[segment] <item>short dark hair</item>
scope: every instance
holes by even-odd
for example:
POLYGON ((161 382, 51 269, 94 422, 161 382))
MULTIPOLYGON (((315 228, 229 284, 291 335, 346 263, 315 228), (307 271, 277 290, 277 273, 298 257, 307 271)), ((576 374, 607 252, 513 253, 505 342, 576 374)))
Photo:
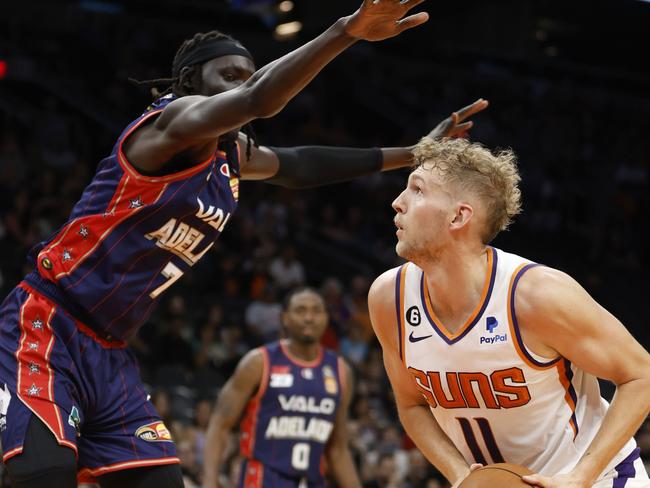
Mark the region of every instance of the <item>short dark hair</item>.
MULTIPOLYGON (((178 49, 173 59, 172 66, 175 66, 180 58, 186 54, 196 49, 199 45, 205 41, 212 40, 227 39, 232 41, 239 42, 231 36, 217 30, 213 30, 205 33, 196 33, 192 38, 184 40, 178 49)), ((181 84, 183 78, 180 74, 174 78, 169 90, 179 96, 191 95, 181 84)), ((188 66, 189 71, 186 71, 187 75, 192 78, 198 65, 188 66)))
POLYGON ((282 306, 283 304, 283 310, 284 312, 288 311, 291 301, 293 297, 301 293, 305 292, 309 292, 314 294, 320 298, 325 305, 325 301, 323 295, 319 291, 312 287, 306 286, 300 286, 291 290, 284 296, 282 306))
MULTIPOLYGON (((150 87, 154 99, 172 93, 180 97, 193 94, 183 86, 182 80, 193 77, 198 64, 193 66, 188 66, 188 69, 181 75, 180 73, 168 78, 160 78, 142 81, 130 80, 136 84, 150 87), (158 88, 162 86, 166 86, 161 90, 158 88)), ((190 38, 183 41, 176 52, 172 62, 172 74, 180 58, 196 49, 201 43, 210 40, 228 39, 232 41, 239 42, 234 37, 217 30, 213 30, 205 33, 200 32, 195 34, 190 38)))

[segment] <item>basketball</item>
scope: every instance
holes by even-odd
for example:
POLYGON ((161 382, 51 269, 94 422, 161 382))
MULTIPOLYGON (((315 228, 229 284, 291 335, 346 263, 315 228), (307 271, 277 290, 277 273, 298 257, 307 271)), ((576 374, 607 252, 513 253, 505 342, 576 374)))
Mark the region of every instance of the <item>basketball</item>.
POLYGON ((468 477, 462 482, 459 488, 509 488, 530 487, 530 485, 521 480, 521 476, 534 473, 529 469, 519 465, 508 463, 498 463, 485 466, 470 473, 468 477))

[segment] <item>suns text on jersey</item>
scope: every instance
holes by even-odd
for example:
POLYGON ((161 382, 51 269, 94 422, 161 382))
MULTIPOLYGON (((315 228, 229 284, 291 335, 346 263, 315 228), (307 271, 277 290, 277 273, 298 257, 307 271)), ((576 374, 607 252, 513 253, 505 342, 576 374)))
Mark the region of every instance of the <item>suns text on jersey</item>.
POLYGON ((445 372, 444 375, 435 371, 423 371, 409 366, 408 370, 414 378, 418 389, 433 409, 439 407, 448 409, 457 408, 469 408, 508 409, 524 406, 530 401, 531 397, 523 371, 516 367, 495 371, 488 375, 481 372, 445 372))

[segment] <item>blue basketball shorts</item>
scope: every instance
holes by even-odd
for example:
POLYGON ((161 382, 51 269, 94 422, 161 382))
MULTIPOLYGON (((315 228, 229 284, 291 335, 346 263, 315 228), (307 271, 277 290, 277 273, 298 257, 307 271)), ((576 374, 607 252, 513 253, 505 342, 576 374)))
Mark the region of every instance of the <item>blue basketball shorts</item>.
POLYGON ((11 292, 0 307, 0 437, 4 462, 21 453, 29 421, 34 414, 46 424, 60 445, 73 449, 77 458, 79 480, 89 482, 106 473, 125 469, 179 463, 171 436, 156 411, 141 383, 136 359, 122 341, 106 341, 47 298, 23 282, 11 292))

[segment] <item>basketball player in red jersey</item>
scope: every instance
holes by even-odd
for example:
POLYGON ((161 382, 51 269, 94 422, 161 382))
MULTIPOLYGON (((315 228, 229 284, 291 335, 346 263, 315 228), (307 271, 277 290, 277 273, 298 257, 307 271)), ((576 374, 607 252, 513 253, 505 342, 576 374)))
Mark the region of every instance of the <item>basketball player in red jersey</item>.
POLYGON ((299 288, 290 292, 285 299, 282 321, 285 338, 250 351, 240 362, 234 374, 221 391, 208 431, 204 459, 204 488, 216 488, 230 431, 240 421, 240 446, 243 463, 238 486, 245 488, 254 487, 292 488, 325 486, 323 465, 340 488, 359 488, 360 484, 348 445, 347 428, 347 412, 352 396, 352 373, 348 365, 335 352, 323 349, 319 342, 329 322, 322 295, 310 288, 299 288))
POLYGON ((457 487, 474 464, 506 462, 527 466, 538 474, 523 478, 529 484, 546 488, 647 488, 650 483, 633 436, 650 410, 650 356, 619 321, 596 302, 568 275, 487 245, 521 209, 519 177, 513 152, 507 150, 494 154, 482 146, 462 139, 423 140, 415 147, 416 169, 411 173, 405 189, 393 202, 397 232, 397 254, 409 261, 399 268, 387 271, 374 282, 368 295, 372 323, 382 346, 385 365, 396 396, 400 421, 421 451, 457 487), (611 405, 600 397, 597 376, 614 382, 618 387, 611 405))
MULTIPOLYGON (((137 365, 125 342, 147 320, 161 295, 208 252, 237 207, 239 178, 256 179, 294 187, 336 182, 375 171, 411 164, 409 149, 279 148, 252 148, 239 152, 239 129, 253 119, 275 115, 330 61, 358 40, 379 41, 426 22, 427 13, 407 14, 423 0, 366 0, 355 14, 342 18, 316 39, 256 71, 250 54, 240 43, 222 34, 198 35, 183 45, 173 61, 171 88, 121 133, 110 155, 103 160, 65 225, 51 237, 34 247, 29 254, 35 269, 7 297, 1 306, 0 361, 0 431, 5 465, 15 487, 73 487, 79 480, 96 481, 103 487, 180 487, 182 483, 174 443, 140 383, 137 365)), ((443 123, 436 133, 449 135, 466 130, 470 124, 461 120, 486 106, 480 101, 443 123)))

